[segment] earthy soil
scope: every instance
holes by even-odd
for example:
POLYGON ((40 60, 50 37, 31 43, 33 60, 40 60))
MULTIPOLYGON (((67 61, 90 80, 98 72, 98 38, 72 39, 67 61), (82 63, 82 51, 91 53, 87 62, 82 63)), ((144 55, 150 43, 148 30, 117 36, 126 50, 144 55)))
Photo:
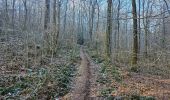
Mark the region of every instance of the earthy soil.
POLYGON ((83 49, 83 47, 81 47, 80 52, 81 61, 81 65, 79 66, 77 75, 73 83, 73 88, 70 93, 63 97, 62 100, 98 100, 100 99, 96 99, 96 95, 99 88, 98 87, 96 82, 97 76, 98 69, 97 71, 98 66, 95 64, 93 62, 88 55, 83 49))

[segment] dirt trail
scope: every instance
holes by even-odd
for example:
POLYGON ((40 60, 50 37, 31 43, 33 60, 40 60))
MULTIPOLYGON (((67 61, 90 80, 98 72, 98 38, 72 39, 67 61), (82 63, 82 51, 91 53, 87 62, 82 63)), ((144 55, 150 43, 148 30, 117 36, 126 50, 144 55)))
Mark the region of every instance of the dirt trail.
POLYGON ((70 94, 68 95, 71 95, 67 97, 66 96, 64 100, 97 100, 96 98, 97 88, 96 80, 97 78, 97 67, 92 61, 88 55, 83 49, 83 47, 81 47, 80 50, 81 64, 78 69, 78 73, 76 77, 75 81, 73 85, 74 86, 70 94))
POLYGON ((91 75, 89 66, 89 62, 84 52, 82 47, 81 46, 80 52, 80 56, 82 60, 81 59, 81 64, 78 70, 78 74, 75 81, 74 90, 73 88, 71 99, 74 100, 87 100, 89 93, 89 89, 90 83, 89 79, 91 75))

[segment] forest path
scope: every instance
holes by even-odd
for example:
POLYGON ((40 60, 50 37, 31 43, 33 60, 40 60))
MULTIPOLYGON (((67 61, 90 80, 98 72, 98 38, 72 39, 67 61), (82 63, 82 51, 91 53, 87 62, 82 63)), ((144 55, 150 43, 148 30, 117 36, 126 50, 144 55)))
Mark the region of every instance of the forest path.
POLYGON ((74 100, 87 100, 87 98, 89 94, 89 86, 90 84, 89 79, 91 75, 90 70, 89 62, 87 58, 85 53, 84 52, 83 47, 80 48, 81 66, 80 64, 78 71, 78 74, 75 80, 74 89, 73 88, 71 99, 74 100))
POLYGON ((90 57, 89 55, 88 57, 88 55, 83 48, 82 46, 80 49, 80 53, 81 63, 78 69, 77 76, 76 76, 74 81, 73 84, 73 89, 72 89, 70 94, 64 97, 62 100, 98 100, 100 99, 101 100, 101 98, 98 98, 96 99, 97 90, 97 88, 98 90, 96 81, 97 77, 97 75, 98 69, 97 71, 98 66, 94 64, 90 57))

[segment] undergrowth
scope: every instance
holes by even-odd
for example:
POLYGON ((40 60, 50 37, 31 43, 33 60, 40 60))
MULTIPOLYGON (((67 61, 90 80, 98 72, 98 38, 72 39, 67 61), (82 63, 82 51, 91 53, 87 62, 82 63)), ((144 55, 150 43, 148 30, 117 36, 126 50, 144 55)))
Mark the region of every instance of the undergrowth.
MULTIPOLYGON (((63 96, 69 92, 70 88, 70 84, 75 73, 76 69, 75 67, 80 59, 79 55, 79 51, 78 48, 61 48, 58 52, 59 55, 57 55, 53 58, 57 61, 51 63, 48 61, 40 61, 40 64, 30 66, 26 68, 22 69, 15 64, 15 66, 10 66, 10 70, 15 74, 8 73, 4 73, 4 74, 0 79, 0 91, 1 99, 29 99, 33 100, 42 99, 54 99, 57 97, 63 96), (15 71, 12 70, 15 69, 15 71)), ((46 57, 47 60, 51 58, 46 57)), ((17 63, 19 62, 14 62, 17 63)), ((4 67, 7 68, 9 67, 4 67)))
MULTIPOLYGON (((132 94, 128 96, 126 95, 113 95, 115 96, 111 95, 114 94, 117 90, 119 85, 117 84, 121 84, 123 80, 121 79, 123 79, 120 72, 118 67, 113 64, 110 60, 106 59, 98 54, 97 53, 94 49, 87 49, 88 52, 94 62, 99 65, 100 69, 99 67, 99 73, 98 77, 97 82, 101 86, 99 92, 98 90, 98 95, 106 98, 106 100, 155 100, 155 98, 151 97, 147 97, 138 95, 134 95, 132 94), (111 84, 116 84, 114 85, 111 84)), ((138 71, 137 69, 133 69, 133 68, 130 70, 137 71, 138 71)))
POLYGON ((88 49, 87 51, 91 57, 94 62, 99 65, 100 69, 99 67, 99 74, 97 79, 97 83, 102 85, 105 87, 99 91, 99 95, 106 97, 111 96, 109 95, 113 94, 111 93, 117 89, 114 87, 109 86, 111 85, 113 80, 116 80, 117 82, 121 82, 121 78, 122 79, 117 67, 113 64, 112 64, 110 60, 106 59, 98 54, 97 53, 94 49, 88 49))

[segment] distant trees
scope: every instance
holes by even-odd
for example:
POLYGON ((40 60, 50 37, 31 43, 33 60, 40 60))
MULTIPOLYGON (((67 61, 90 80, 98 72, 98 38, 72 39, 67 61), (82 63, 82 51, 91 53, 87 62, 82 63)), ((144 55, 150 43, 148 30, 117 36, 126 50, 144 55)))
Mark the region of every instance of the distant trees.
POLYGON ((50 54, 55 54, 60 43, 64 43, 70 46, 74 46, 76 43, 83 44, 87 45, 96 49, 99 54, 103 54, 109 58, 113 57, 115 61, 127 63, 132 62, 133 64, 137 64, 137 60, 150 60, 151 57, 159 55, 157 52, 160 51, 164 52, 168 50, 169 42, 168 32, 167 28, 169 17, 169 0, 159 0, 158 2, 151 0, 0 0, 0 29, 1 33, 8 37, 7 35, 14 33, 25 33, 24 36, 28 35, 28 40, 31 37, 35 39, 35 41, 41 45, 44 44, 44 46, 50 54), (155 54, 153 56, 153 50, 155 54), (132 59, 129 60, 130 56, 132 59), (133 14, 129 13, 133 12, 133 14))

